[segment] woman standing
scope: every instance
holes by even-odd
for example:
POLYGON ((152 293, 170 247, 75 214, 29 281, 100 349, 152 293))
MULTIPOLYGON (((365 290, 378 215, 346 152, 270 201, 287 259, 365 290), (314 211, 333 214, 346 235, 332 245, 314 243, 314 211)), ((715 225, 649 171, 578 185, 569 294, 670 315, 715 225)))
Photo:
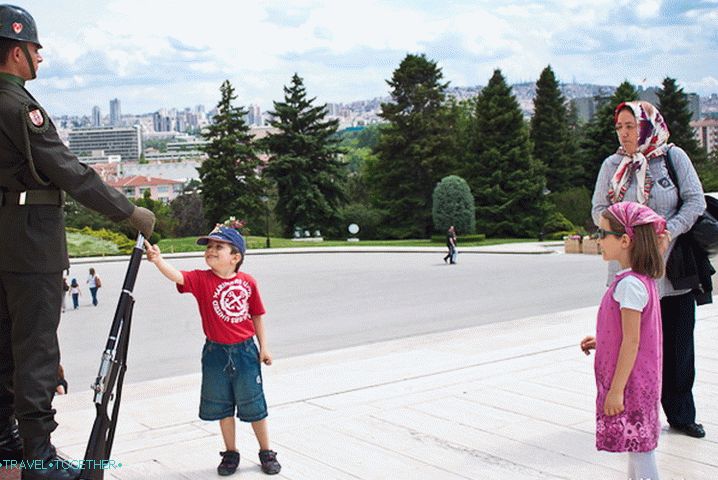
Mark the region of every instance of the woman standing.
POLYGON ((96 273, 94 268, 89 268, 89 275, 86 281, 88 285, 92 298, 92 304, 96 307, 98 304, 97 295, 97 291, 100 286, 100 280, 96 273))
MULTIPOLYGON (((620 146, 617 152, 604 160, 599 173, 592 200, 592 216, 597 226, 603 213, 610 205, 623 201, 633 201, 646 205, 667 220, 667 231, 663 238, 664 262, 668 259, 678 236, 689 231, 706 206, 701 183, 689 157, 681 148, 667 143, 669 132, 666 124, 656 107, 646 101, 620 103, 614 112, 614 122, 620 146), (674 184, 666 164, 666 157, 669 153, 676 172, 679 185, 674 184)), ((695 422, 696 414, 692 390, 695 375, 694 354, 695 299, 690 290, 675 290, 666 276, 658 281, 663 329, 663 374, 661 402, 669 423, 673 429, 697 438, 705 437, 703 426, 695 422)), ((609 284, 619 269, 614 261, 609 266, 609 284)))

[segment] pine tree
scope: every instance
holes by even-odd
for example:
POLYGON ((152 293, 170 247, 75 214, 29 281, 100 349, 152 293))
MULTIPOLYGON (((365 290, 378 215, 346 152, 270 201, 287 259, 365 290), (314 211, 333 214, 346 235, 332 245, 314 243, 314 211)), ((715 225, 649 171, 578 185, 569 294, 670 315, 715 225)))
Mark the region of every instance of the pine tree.
POLYGON ((581 150, 581 163, 583 167, 583 177, 579 183, 593 191, 600 166, 604 159, 616 152, 619 145, 614 124, 614 110, 621 102, 638 100, 638 94, 634 86, 627 81, 623 81, 617 88, 612 97, 603 103, 599 108, 596 114, 584 128, 580 146, 581 150))
POLYGON ((690 125, 692 115, 689 109, 689 103, 687 97, 682 88, 678 87, 674 78, 666 77, 663 82, 662 87, 657 93, 659 100, 658 108, 667 124, 670 134, 669 141, 685 150, 694 163, 701 164, 705 161, 705 154, 704 150, 700 148, 694 136, 692 127, 690 125))
POLYGON ((198 169, 202 186, 201 195, 205 213, 210 226, 234 216, 247 220, 250 227, 261 219, 263 210, 259 198, 264 190, 263 183, 259 177, 257 171, 260 162, 255 153, 248 127, 244 119, 247 112, 244 108, 232 106, 232 102, 237 98, 230 82, 226 79, 220 87, 221 99, 217 105, 218 113, 202 137, 210 142, 203 147, 208 157, 198 169))
POLYGON ((302 79, 295 72, 288 87, 284 86, 284 102, 275 102, 270 123, 279 133, 270 133, 263 141, 262 146, 271 154, 264 174, 276 184, 278 199, 275 211, 281 223, 284 235, 290 237, 296 228, 312 231, 328 229, 337 225, 339 207, 346 201, 345 186, 346 169, 338 155, 340 151, 336 134, 338 126, 338 120, 326 120, 326 105, 314 106, 315 97, 308 99, 302 79))
POLYGON ((381 116, 390 123, 382 130, 376 150, 378 159, 369 170, 369 184, 374 186, 373 196, 376 207, 383 211, 386 219, 384 233, 386 237, 403 238, 428 238, 432 231, 431 207, 433 188, 439 180, 452 172, 454 147, 449 110, 445 105, 445 91, 448 84, 442 82, 443 74, 435 62, 427 59, 425 55, 408 54, 387 82, 391 89, 392 102, 382 104, 381 116))
POLYGON ((546 212, 544 195, 545 181, 540 164, 532 158, 528 130, 517 101, 498 68, 477 99, 476 110, 475 148, 464 175, 476 199, 477 230, 488 235, 531 236, 538 234, 546 212))
POLYGON ((174 230, 174 236, 179 237, 183 237, 206 234, 207 221, 204 215, 204 211, 200 195, 196 192, 187 192, 175 198, 170 204, 172 217, 176 222, 174 230))
POLYGON ((560 192, 572 187, 575 176, 581 174, 577 170, 577 166, 571 157, 568 149, 570 145, 566 106, 565 99, 560 91, 558 82, 551 67, 547 66, 542 72, 536 84, 536 96, 534 100, 534 114, 531 120, 531 139, 533 143, 533 155, 535 159, 541 162, 545 169, 547 188, 554 192, 560 192))

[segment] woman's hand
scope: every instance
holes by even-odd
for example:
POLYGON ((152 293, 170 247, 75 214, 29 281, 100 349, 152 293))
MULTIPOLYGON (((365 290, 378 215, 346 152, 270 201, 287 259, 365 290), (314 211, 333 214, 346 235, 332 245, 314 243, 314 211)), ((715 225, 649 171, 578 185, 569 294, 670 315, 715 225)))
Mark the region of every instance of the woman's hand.
POLYGON ((604 404, 604 414, 610 416, 617 415, 624 411, 624 394, 622 391, 620 392, 613 389, 610 389, 607 394, 604 404))
POLYGON ((667 230, 665 232, 658 236, 658 245, 660 254, 663 256, 667 251, 671 241, 672 241, 672 237, 671 233, 667 230))
POLYGON ((596 348, 596 341, 595 337, 591 336, 586 336, 580 343, 580 347, 583 352, 587 355, 590 355, 590 350, 592 350, 596 348))

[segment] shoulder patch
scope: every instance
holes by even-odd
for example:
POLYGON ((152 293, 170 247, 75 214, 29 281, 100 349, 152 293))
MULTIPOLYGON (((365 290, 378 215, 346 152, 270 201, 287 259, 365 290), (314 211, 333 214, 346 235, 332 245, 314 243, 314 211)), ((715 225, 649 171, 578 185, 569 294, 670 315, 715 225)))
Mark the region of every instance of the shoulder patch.
POLYGON ((44 133, 48 129, 50 124, 49 119, 45 111, 40 106, 30 104, 25 106, 25 114, 26 120, 29 130, 35 133, 44 133))

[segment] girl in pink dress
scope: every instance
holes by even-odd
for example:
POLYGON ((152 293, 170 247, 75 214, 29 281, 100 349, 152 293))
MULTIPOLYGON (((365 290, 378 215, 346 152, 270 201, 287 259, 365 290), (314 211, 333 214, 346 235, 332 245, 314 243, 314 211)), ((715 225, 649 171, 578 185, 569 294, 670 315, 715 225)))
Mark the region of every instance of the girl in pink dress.
POLYGON ((661 389, 662 343, 660 303, 655 280, 663 275, 663 262, 659 246, 659 236, 664 234, 666 221, 648 207, 634 202, 620 202, 609 207, 602 215, 598 232, 604 260, 617 260, 622 267, 602 299, 597 318, 596 336, 585 337, 579 346, 588 355, 593 348, 596 352, 594 366, 597 388, 596 411, 596 445, 598 450, 614 452, 628 452, 628 479, 658 480, 658 472, 654 454, 660 432, 659 407, 661 389))

